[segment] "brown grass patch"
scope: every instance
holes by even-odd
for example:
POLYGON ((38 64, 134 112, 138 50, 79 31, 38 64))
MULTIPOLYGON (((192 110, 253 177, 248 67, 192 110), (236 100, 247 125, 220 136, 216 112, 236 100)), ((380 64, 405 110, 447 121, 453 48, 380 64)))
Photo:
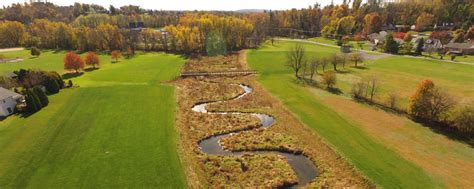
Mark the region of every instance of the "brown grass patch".
POLYGON ((452 140, 442 135, 434 133, 430 129, 417 124, 402 116, 394 115, 378 109, 357 103, 351 100, 338 97, 330 97, 325 99, 326 103, 335 110, 350 119, 358 123, 362 129, 374 138, 391 148, 396 150, 401 156, 423 168, 428 173, 435 176, 437 179, 441 179, 446 183, 448 188, 472 188, 474 181, 472 177, 474 174, 474 151, 467 144, 463 144, 452 140))

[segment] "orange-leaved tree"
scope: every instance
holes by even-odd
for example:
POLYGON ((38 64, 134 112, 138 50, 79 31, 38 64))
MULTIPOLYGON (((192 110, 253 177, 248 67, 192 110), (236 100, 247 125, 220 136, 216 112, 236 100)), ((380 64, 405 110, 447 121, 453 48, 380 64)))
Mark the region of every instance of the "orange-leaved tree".
POLYGON ((66 54, 64 58, 64 69, 67 70, 73 70, 77 73, 82 69, 84 68, 84 62, 79 55, 78 55, 74 52, 70 52, 66 54))
POLYGON ((118 62, 118 58, 119 59, 121 55, 119 51, 115 50, 111 52, 112 60, 113 58, 114 62, 118 62))
POLYGON ((436 87, 432 80, 424 80, 418 85, 417 90, 414 95, 410 97, 409 112, 413 117, 434 121, 441 121, 441 117, 449 111, 455 104, 454 99, 450 95, 436 87))
POLYGON ((100 60, 98 55, 95 52, 91 51, 89 52, 88 52, 85 58, 85 64, 93 67, 94 68, 100 64, 100 60))

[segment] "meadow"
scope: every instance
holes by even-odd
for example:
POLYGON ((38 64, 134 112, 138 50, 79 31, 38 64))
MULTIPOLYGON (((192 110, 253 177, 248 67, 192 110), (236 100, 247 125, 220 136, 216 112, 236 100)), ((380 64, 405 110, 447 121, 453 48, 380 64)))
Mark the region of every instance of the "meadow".
MULTIPOLYGON (((29 117, 11 116, 0 123, 0 186, 7 188, 54 188, 59 186, 69 188, 132 188, 136 187, 145 188, 183 188, 187 186, 183 169, 177 150, 177 134, 174 128, 175 97, 174 86, 162 83, 176 78, 185 60, 178 56, 159 53, 138 54, 132 59, 123 59, 118 63, 110 64, 110 57, 103 55, 101 68, 72 79, 78 88, 62 90, 59 94, 50 96, 50 105, 29 117)), ((63 53, 45 52, 39 58, 29 59, 13 66, 1 65, 0 72, 4 73, 20 68, 38 68, 62 72, 62 61, 63 53)), ((13 53, 21 54, 26 52, 21 51, 13 53)))
MULTIPOLYGON (((305 124, 324 139, 372 181, 385 188, 422 188, 445 187, 465 187, 473 184, 465 175, 472 175, 472 170, 474 159, 472 149, 468 145, 449 139, 403 117, 382 111, 369 106, 353 102, 348 95, 351 85, 363 77, 379 74, 378 78, 381 82, 381 96, 389 91, 401 92, 405 101, 421 79, 432 79, 442 87, 448 88, 450 93, 458 93, 468 99, 472 99, 472 90, 465 86, 472 86, 473 68, 466 65, 450 64, 433 61, 403 57, 393 57, 377 59, 366 61, 364 69, 349 68, 349 63, 338 76, 338 82, 335 86, 340 88, 343 94, 336 95, 320 89, 303 85, 294 78, 294 74, 289 67, 285 66, 286 58, 286 51, 296 43, 280 41, 274 45, 268 44, 259 49, 248 51, 248 61, 251 68, 259 71, 258 79, 268 91, 277 97, 305 124), (391 118, 386 120, 381 118, 391 118)), ((302 43, 310 56, 321 57, 331 55, 339 50, 334 48, 302 43)))

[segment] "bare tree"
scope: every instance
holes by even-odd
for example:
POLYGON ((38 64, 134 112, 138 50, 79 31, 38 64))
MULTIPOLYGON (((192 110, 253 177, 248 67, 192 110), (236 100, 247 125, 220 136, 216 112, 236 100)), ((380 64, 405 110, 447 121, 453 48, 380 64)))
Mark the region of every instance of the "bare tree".
POLYGON ((364 97, 367 91, 366 89, 367 87, 367 83, 364 81, 360 81, 358 82, 353 84, 351 91, 352 92, 350 92, 353 98, 358 100, 366 98, 364 97))
POLYGON ((304 80, 306 78, 308 67, 308 65, 306 61, 305 60, 302 64, 302 71, 303 73, 301 78, 304 80))
POLYGON ((376 77, 374 76, 369 79, 370 87, 370 101, 373 102, 373 98, 376 94, 378 90, 378 82, 376 77))
POLYGON ((355 53, 351 55, 350 60, 354 62, 355 67, 358 67, 358 63, 361 62, 365 61, 364 60, 364 58, 362 54, 360 53, 355 53))
POLYGON ((395 92, 392 92, 388 94, 388 105, 389 105, 391 109, 395 109, 396 108, 399 97, 399 94, 395 92))
POLYGON ((322 58, 321 60, 320 58, 320 62, 322 69, 323 73, 324 73, 329 61, 329 59, 327 58, 322 58))
POLYGON ((340 55, 340 65, 341 63, 344 69, 345 67, 346 62, 347 64, 348 55, 345 53, 344 53, 340 55))
POLYGON ((452 97, 441 89, 439 88, 435 88, 433 92, 431 109, 430 110, 431 118, 434 120, 440 120, 441 115, 447 112, 454 107, 456 103, 452 97))
POLYGON ((337 65, 342 63, 343 61, 343 59, 341 55, 335 54, 331 56, 329 60, 331 61, 328 61, 332 64, 334 71, 337 71, 337 65))
POLYGON ((315 81, 313 80, 314 74, 317 74, 317 70, 319 66, 320 62, 320 59, 315 58, 311 61, 310 68, 310 78, 311 82, 315 81))
POLYGON ((287 66, 291 67, 295 73, 296 78, 300 78, 298 74, 300 70, 306 62, 306 52, 305 48, 301 45, 299 44, 297 44, 289 50, 287 54, 287 66))

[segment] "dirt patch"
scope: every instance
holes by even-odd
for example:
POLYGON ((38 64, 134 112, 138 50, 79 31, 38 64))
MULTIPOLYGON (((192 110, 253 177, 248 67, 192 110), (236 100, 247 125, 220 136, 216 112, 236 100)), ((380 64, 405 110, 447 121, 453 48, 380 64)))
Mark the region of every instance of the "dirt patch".
POLYGON ((357 103, 349 99, 345 99, 340 97, 329 97, 325 99, 325 103, 341 114, 359 124, 362 129, 374 138, 379 141, 398 152, 401 156, 423 168, 426 172, 445 182, 448 188, 471 188, 474 184, 472 177, 474 174, 474 151, 467 145, 452 140, 442 135, 437 134, 426 128, 421 126, 402 116, 394 115, 378 109, 357 103))

